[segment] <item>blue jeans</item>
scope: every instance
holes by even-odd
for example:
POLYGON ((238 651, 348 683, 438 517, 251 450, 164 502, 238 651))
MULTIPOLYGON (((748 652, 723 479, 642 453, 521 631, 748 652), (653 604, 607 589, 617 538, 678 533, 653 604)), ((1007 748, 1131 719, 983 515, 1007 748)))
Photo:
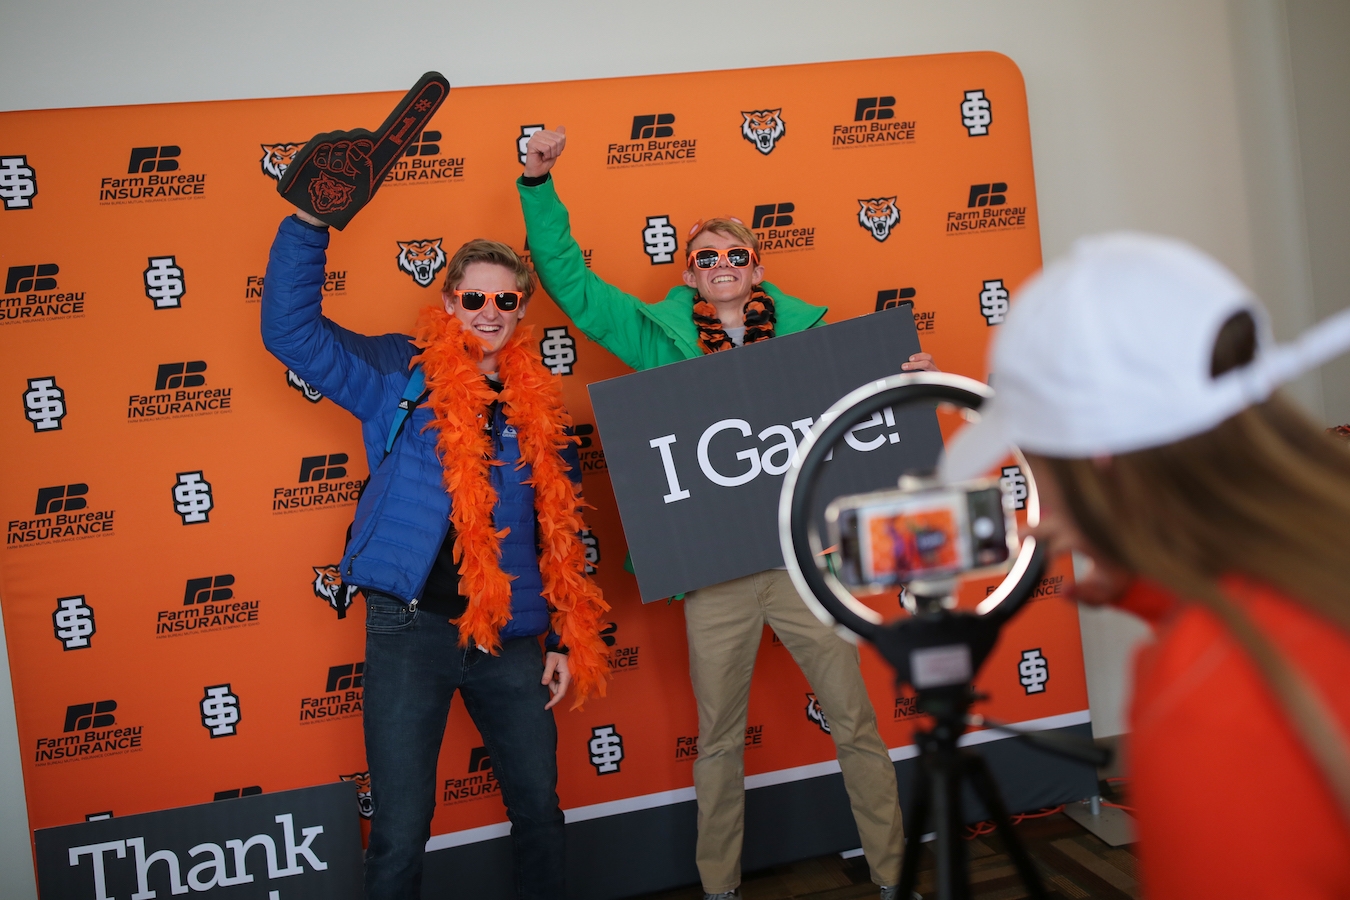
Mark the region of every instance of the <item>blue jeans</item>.
POLYGON ((543 709, 551 694, 542 683, 543 653, 536 637, 505 641, 498 656, 458 647, 458 629, 443 616, 410 608, 394 598, 371 591, 367 603, 367 637, 364 676, 364 728, 373 804, 370 838, 365 860, 365 887, 367 900, 420 900, 424 849, 436 803, 437 761, 453 694, 457 690, 482 737, 511 823, 517 893, 522 900, 555 900, 564 896, 564 819, 556 792, 556 729, 552 711, 543 709))

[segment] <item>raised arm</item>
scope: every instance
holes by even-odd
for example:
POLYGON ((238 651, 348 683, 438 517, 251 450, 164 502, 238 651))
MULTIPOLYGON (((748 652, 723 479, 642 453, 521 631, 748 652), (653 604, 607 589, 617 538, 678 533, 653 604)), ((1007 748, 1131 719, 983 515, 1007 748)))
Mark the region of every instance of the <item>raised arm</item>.
POLYGON ((392 384, 406 378, 408 363, 415 351, 405 335, 391 334, 368 338, 343 328, 322 315, 322 291, 329 234, 322 222, 298 212, 309 222, 301 222, 290 216, 282 221, 270 252, 262 299, 261 328, 265 347, 294 372, 339 405, 364 421, 385 411, 384 395, 392 384))
POLYGON ((605 282, 587 267, 581 249, 570 233, 570 219, 549 174, 566 143, 565 128, 557 131, 541 131, 532 135, 527 146, 527 165, 518 185, 532 262, 545 291, 581 331, 636 370, 645 368, 671 341, 644 311, 643 301, 605 282))

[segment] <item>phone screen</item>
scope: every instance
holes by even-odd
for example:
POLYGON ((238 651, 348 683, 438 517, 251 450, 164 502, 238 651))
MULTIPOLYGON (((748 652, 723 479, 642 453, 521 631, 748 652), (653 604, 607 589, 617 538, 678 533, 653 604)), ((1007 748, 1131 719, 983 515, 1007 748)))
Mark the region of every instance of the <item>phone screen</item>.
POLYGON ((865 584, 894 584, 920 578, 939 578, 1006 562, 1009 553, 1001 490, 997 486, 969 491, 959 488, 947 488, 910 494, 890 493, 839 511, 840 541, 845 564, 841 573, 846 581, 865 584))

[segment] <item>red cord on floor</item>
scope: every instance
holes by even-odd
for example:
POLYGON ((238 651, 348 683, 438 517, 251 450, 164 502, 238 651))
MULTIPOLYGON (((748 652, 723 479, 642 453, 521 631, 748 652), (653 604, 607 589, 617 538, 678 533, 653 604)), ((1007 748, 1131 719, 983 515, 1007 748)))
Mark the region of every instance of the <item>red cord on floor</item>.
MULTIPOLYGON (((1054 815, 1063 811, 1064 806, 1060 805, 1052 808, 1044 808, 1038 811, 1019 814, 1011 816, 1011 822, 1014 826, 1026 820, 1054 815)), ((987 820, 967 826, 967 832, 965 836, 967 840, 984 835, 994 833, 997 829, 993 822, 987 820)))

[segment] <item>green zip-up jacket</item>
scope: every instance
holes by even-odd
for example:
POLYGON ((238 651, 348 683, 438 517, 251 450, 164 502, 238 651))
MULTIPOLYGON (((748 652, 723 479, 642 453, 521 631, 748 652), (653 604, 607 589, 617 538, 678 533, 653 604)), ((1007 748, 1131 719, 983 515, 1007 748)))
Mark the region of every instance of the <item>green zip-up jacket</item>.
MULTIPOLYGON (((684 284, 673 287, 661 302, 649 304, 608 284, 586 267, 581 249, 571 234, 568 211, 558 197, 551 177, 539 185, 525 185, 522 178, 518 185, 532 263, 546 292, 585 335, 637 371, 703 355, 692 315, 695 291, 684 284)), ((825 307, 812 305, 785 294, 767 280, 760 286, 774 300, 776 317, 775 334, 789 334, 824 324, 825 307)))

